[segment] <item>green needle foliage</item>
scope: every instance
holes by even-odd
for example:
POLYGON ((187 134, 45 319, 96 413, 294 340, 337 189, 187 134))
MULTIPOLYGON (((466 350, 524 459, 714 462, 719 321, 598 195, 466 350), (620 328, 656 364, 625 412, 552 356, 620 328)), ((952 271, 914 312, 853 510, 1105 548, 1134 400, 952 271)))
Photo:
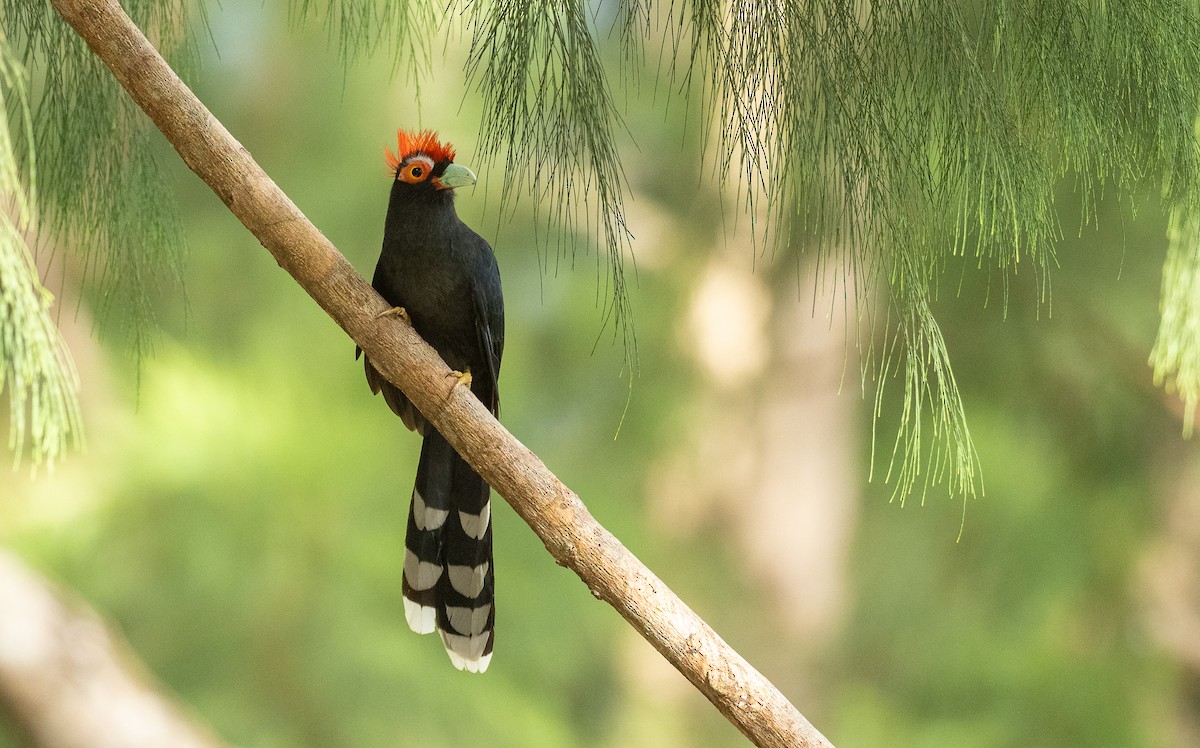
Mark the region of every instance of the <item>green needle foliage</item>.
POLYGON ((598 298, 622 339, 631 364, 637 360, 623 260, 631 238, 626 226, 622 201, 625 181, 613 132, 619 121, 584 3, 579 0, 503 0, 489 4, 471 3, 468 24, 472 37, 466 73, 480 93, 484 107, 479 145, 485 166, 501 164, 506 196, 499 212, 505 213, 522 193, 546 210, 547 227, 558 227, 561 251, 574 253, 575 236, 598 237, 606 252, 597 252, 598 298))
MULTIPOLYGON (((1048 303, 1055 246, 1061 236, 1055 192, 1071 182, 1090 207, 1107 191, 1130 200, 1155 191, 1169 208, 1191 217, 1200 194, 1200 153, 1194 128, 1200 85, 1200 24, 1194 3, 1153 0, 1126 2, 1012 0, 997 3, 806 0, 696 0, 655 5, 651 0, 622 0, 615 13, 626 68, 640 55, 641 39, 661 34, 668 74, 684 97, 696 95, 720 123, 710 148, 720 186, 739 193, 751 218, 765 215, 759 235, 781 251, 816 251, 824 268, 838 268, 855 288, 866 353, 865 376, 876 380, 876 414, 890 377, 904 381, 901 424, 888 472, 900 497, 946 479, 954 493, 970 494, 977 485, 977 462, 947 350, 933 312, 940 279, 951 265, 996 274, 1002 303, 1008 305, 1008 282, 1022 264, 1037 276, 1042 293, 1030 303, 1048 303), (889 330, 882 344, 873 342, 880 322, 889 330)), ((474 36, 468 72, 485 95, 485 152, 506 154, 505 174, 527 174, 527 192, 561 212, 591 197, 597 218, 607 219, 612 277, 621 278, 622 257, 611 237, 623 236, 620 173, 613 123, 620 121, 581 8, 573 2, 496 2, 472 5, 474 36), (538 166, 548 163, 570 174, 560 183, 538 166)), ((1193 404, 1200 393, 1194 230, 1168 262, 1159 371, 1193 404)), ((625 287, 618 280, 612 286, 619 312, 625 287)))
MULTIPOLYGON (((72 29, 58 17, 48 3, 25 0, 1 0, 0 15, 13 49, 20 50, 26 67, 36 72, 32 141, 25 144, 17 133, 23 152, 37 153, 41 189, 37 206, 46 238, 53 237, 53 251, 71 247, 70 266, 84 276, 94 299, 101 331, 121 331, 138 357, 150 351, 156 331, 154 298, 163 294, 180 295, 185 246, 176 204, 168 195, 160 153, 161 136, 72 29)), ((176 2, 134 0, 121 5, 186 75, 192 67, 186 7, 176 2)))
POLYGON ((50 312, 51 296, 40 284, 35 264, 25 242, 25 234, 31 230, 35 218, 36 176, 32 152, 24 153, 29 181, 22 180, 7 114, 14 111, 19 129, 30 143, 32 124, 23 69, 10 53, 4 33, 0 32, 0 393, 8 389, 10 427, 8 444, 18 462, 28 444, 36 465, 44 460, 52 464, 72 443, 78 443, 82 431, 77 397, 78 381, 50 312))
POLYGON ((371 56, 386 48, 391 52, 394 69, 405 69, 415 80, 418 73, 429 68, 430 41, 437 27, 437 17, 431 4, 417 0, 401 2, 378 2, 374 0, 329 0, 319 3, 308 0, 296 0, 290 7, 293 23, 299 25, 314 17, 322 20, 345 65, 353 63, 361 56, 371 56))
MULTIPOLYGON (((926 481, 948 475, 955 490, 972 491, 976 463, 949 358, 930 306, 947 265, 967 263, 998 276, 1005 304, 1008 281, 1023 261, 1040 279, 1045 302, 1059 229, 1054 192, 1071 177, 1088 206, 1107 188, 1130 198, 1156 189, 1170 206, 1195 204, 1200 156, 1193 126, 1200 89, 1200 31, 1194 6, 1171 2, 874 2, 743 2, 693 2, 686 12, 672 8, 678 65, 690 40, 691 58, 679 71, 690 79, 703 75, 704 92, 725 122, 715 149, 725 176, 741 178, 751 203, 764 200, 779 242, 808 245, 844 267, 859 285, 860 313, 871 317, 868 299, 882 287, 901 345, 881 347, 879 395, 895 361, 905 383, 901 430, 892 462, 900 495, 910 492, 923 468, 926 481), (931 409, 933 445, 922 458, 921 412, 931 409)), ((1187 331, 1175 327, 1163 333, 1181 345, 1187 331)))
POLYGON ((1184 402, 1184 430, 1190 437, 1194 428, 1194 418, 1200 399, 1200 216, 1195 213, 1184 215, 1182 211, 1174 211, 1171 217, 1168 253, 1163 269, 1160 329, 1151 357, 1156 383, 1180 394, 1184 402))
MULTIPOLYGON (((471 36, 467 80, 483 95, 480 153, 506 176, 503 214, 523 195, 566 240, 558 257, 573 260, 575 243, 597 244, 598 299, 633 354, 625 260, 630 243, 622 201, 626 189, 618 140, 622 130, 596 17, 614 18, 610 35, 622 54, 620 81, 637 75, 646 44, 661 44, 661 67, 675 94, 701 103, 689 109, 718 120, 708 147, 719 185, 739 196, 764 242, 781 253, 814 252, 824 270, 842 274, 857 303, 865 381, 875 380, 877 415, 892 379, 903 380, 900 428, 886 473, 901 497, 944 480, 956 493, 971 494, 978 483, 977 461, 945 343, 935 317, 940 281, 948 272, 982 271, 995 278, 1000 302, 1007 306, 1009 282, 1022 265, 1038 279, 1037 304, 1048 303, 1055 247, 1062 234, 1055 195, 1072 187, 1090 209, 1106 194, 1132 202, 1154 192, 1173 218, 1173 243, 1164 271, 1163 324, 1153 358, 1158 378, 1194 406, 1200 396, 1200 281, 1200 155, 1195 126, 1200 88, 1200 18, 1195 0, 1004 0, 990 3, 964 0, 671 0, 623 0, 590 6, 579 0, 478 0, 444 7, 446 18, 462 18, 471 36)), ((182 245, 145 122, 44 2, 0 0, 16 45, 43 75, 34 128, 46 187, 43 208, 49 229, 85 248, 104 302, 128 311, 136 349, 144 348, 155 290, 176 288, 182 245)), ((295 0, 293 19, 321 15, 347 62, 391 44, 396 63, 418 72, 427 60, 439 8, 420 1, 295 0)), ((169 53, 187 50, 186 4, 130 0, 126 10, 169 53)))

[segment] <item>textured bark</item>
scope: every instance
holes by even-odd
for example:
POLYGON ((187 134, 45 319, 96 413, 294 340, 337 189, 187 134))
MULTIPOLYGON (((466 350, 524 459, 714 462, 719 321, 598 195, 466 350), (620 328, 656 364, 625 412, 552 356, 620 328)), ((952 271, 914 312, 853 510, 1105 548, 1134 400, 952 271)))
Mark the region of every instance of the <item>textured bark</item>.
POLYGON ((162 689, 129 652, 123 641, 107 627, 95 612, 35 574, 10 553, 0 550, 0 665, 0 704, 35 745, 45 748, 218 748, 223 744, 179 711, 162 693, 162 689))
POLYGON ((362 349, 385 377, 399 386, 457 450, 537 533, 557 562, 578 574, 594 595, 610 604, 756 745, 773 747, 828 746, 828 742, 767 679, 755 670, 592 517, 580 500, 527 448, 508 432, 465 387, 461 387, 438 356, 411 328, 393 317, 377 317, 389 307, 272 181, 245 150, 185 86, 114 0, 51 0, 60 15, 75 28, 177 150, 189 167, 216 193, 280 264, 362 349))

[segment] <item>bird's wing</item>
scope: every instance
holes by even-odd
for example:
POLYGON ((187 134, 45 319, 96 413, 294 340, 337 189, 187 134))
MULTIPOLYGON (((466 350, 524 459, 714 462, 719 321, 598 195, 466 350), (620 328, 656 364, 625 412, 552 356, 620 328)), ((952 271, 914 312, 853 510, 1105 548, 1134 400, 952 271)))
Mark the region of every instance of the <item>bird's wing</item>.
POLYGON ((482 358, 486 364, 486 373, 491 396, 489 402, 484 402, 494 414, 499 415, 499 395, 498 380, 504 344, 504 326, 503 307, 497 272, 494 283, 473 284, 472 294, 475 311, 475 322, 478 346, 482 358))
MULTIPOLYGON (((373 394, 382 393, 385 400, 392 411, 401 418, 407 428, 424 436, 426 429, 426 419, 401 390, 383 377, 370 362, 369 358, 364 357, 364 368, 367 381, 373 394)), ((356 356, 361 353, 361 349, 356 349, 356 356)))
MULTIPOLYGON (((373 394, 382 394, 390 409, 401 418, 407 428, 422 435, 426 433, 426 419, 401 390, 386 379, 372 364, 368 358, 364 356, 364 368, 367 381, 373 394)), ((402 306, 394 296, 388 293, 388 285, 384 276, 382 262, 376 265, 371 285, 393 306, 402 306)), ((356 360, 362 353, 362 349, 356 346, 356 360)))

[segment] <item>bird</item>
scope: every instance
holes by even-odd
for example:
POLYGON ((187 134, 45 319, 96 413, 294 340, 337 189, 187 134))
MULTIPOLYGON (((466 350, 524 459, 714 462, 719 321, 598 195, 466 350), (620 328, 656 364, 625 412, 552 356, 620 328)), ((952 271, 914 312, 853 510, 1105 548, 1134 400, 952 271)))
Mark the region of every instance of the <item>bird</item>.
MULTIPOLYGON (((417 333, 437 351, 454 373, 495 416, 499 414, 498 380, 504 344, 504 305, 498 264, 489 243, 460 220, 454 206, 454 190, 477 183, 473 170, 454 162, 455 148, 430 130, 410 131, 398 130, 396 151, 383 149, 392 182, 381 250, 371 285, 393 307, 388 314, 407 319, 417 333)), ((402 584, 406 622, 418 635, 438 632, 453 666, 469 672, 485 672, 491 660, 494 641, 495 602, 490 487, 411 403, 401 390, 385 379, 364 355, 365 376, 373 394, 380 394, 406 427, 423 437, 407 522, 402 584)))

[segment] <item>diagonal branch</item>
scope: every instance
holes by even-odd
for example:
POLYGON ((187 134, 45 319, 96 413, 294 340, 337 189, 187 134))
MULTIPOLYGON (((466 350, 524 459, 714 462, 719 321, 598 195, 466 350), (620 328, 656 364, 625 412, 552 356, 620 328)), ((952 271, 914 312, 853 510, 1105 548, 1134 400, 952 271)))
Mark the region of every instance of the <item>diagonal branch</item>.
POLYGON ((56 10, 85 40, 176 149, 188 166, 214 191, 278 262, 362 349, 386 378, 398 385, 466 460, 504 497, 539 536, 556 561, 577 573, 595 595, 611 605, 756 745, 776 748, 831 745, 767 679, 754 669, 591 516, 581 501, 527 448, 491 416, 485 407, 452 377, 446 364, 409 326, 378 315, 389 307, 303 214, 174 73, 115 0, 51 0, 56 10))

